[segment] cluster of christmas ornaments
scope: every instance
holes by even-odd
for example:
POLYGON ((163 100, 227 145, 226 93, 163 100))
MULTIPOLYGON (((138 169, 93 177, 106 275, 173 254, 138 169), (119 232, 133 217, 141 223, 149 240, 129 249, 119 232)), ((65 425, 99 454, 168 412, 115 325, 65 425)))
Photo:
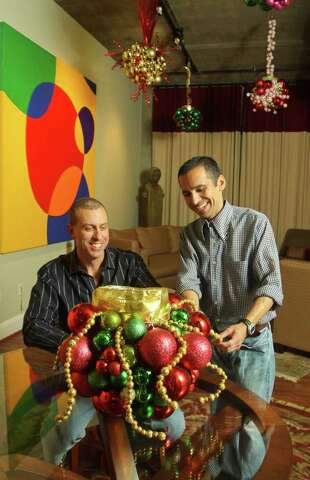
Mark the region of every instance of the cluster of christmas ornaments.
POLYGON ((201 120, 201 112, 197 109, 189 105, 185 105, 178 108, 174 115, 174 120, 176 124, 177 128, 183 131, 193 131, 199 129, 201 120))
POLYGON ((267 77, 257 80, 255 85, 251 92, 248 92, 247 95, 250 99, 253 105, 253 112, 260 111, 271 112, 276 114, 278 109, 287 107, 287 101, 289 98, 289 93, 288 89, 284 80, 279 80, 275 77, 267 77))
POLYGON ((279 11, 286 7, 290 5, 290 0, 244 0, 244 3, 248 6, 252 7, 258 5, 262 10, 267 11, 272 9, 273 8, 279 11))
POLYGON ((141 312, 126 314, 106 309, 99 309, 91 304, 79 304, 68 313, 68 324, 71 334, 61 345, 56 358, 55 368, 62 362, 68 390, 68 398, 65 412, 57 417, 57 421, 61 422, 69 417, 74 407, 76 394, 91 397, 95 408, 104 414, 123 417, 140 434, 165 440, 166 433, 143 428, 141 422, 151 419, 162 419, 171 415, 178 406, 178 401, 195 388, 200 369, 207 366, 212 368, 221 378, 216 392, 200 398, 201 403, 217 398, 225 387, 226 376, 223 370, 210 363, 212 348, 209 338, 216 338, 216 334, 211 329, 209 320, 203 313, 195 311, 191 303, 182 299, 177 294, 170 294, 167 315, 154 323, 146 321, 141 312))
POLYGON ((123 51, 122 56, 122 61, 121 65, 127 77, 128 77, 135 83, 141 86, 142 89, 153 86, 161 81, 163 72, 166 70, 166 60, 157 47, 153 46, 144 45, 136 42, 128 48, 123 51))

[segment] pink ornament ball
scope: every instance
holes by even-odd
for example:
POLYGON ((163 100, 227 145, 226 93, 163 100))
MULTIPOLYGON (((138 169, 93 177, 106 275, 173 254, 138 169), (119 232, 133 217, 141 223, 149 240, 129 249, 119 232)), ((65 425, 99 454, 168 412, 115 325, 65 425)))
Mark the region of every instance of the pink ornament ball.
POLYGON ((155 328, 148 331, 138 343, 138 350, 143 362, 157 370, 170 363, 176 354, 178 346, 174 336, 169 331, 162 328, 155 328))
POLYGON ((211 344, 207 338, 203 335, 196 333, 189 333, 184 336, 187 346, 187 352, 182 358, 180 362, 182 366, 183 366, 189 370, 200 369, 204 367, 208 364, 211 359, 212 353, 212 348, 211 344))

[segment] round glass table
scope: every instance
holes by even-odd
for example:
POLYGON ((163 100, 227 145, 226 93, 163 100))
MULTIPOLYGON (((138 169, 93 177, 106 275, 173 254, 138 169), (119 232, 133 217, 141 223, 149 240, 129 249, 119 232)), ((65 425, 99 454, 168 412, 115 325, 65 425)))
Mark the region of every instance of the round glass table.
MULTIPOLYGON (((97 421, 91 420, 95 413, 90 399, 79 397, 71 416, 67 421, 57 425, 55 421, 56 414, 63 411, 66 399, 65 386, 63 375, 52 370, 54 355, 36 348, 25 348, 0 355, 0 479, 19 480, 61 479, 76 480, 88 478, 95 480, 225 480, 229 479, 282 480, 289 479, 292 462, 292 446, 286 426, 271 406, 252 393, 229 381, 225 390, 218 401, 202 408, 198 401, 199 391, 194 391, 180 403, 191 426, 178 441, 168 446, 133 433, 121 417, 109 417, 97 414, 97 421), (79 427, 81 423, 85 424, 86 435, 82 440, 79 427), (56 458, 64 461, 63 468, 54 464, 56 458), (70 454, 62 459, 62 453, 70 449, 70 454)), ((217 378, 207 370, 201 372, 198 382, 198 390, 212 392, 216 389, 217 378)))

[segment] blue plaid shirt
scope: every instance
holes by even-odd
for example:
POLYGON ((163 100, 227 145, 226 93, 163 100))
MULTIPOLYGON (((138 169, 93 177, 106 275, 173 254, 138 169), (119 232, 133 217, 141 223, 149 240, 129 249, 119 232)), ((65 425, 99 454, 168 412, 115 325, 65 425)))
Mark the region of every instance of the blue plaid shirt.
POLYGON ((177 284, 177 292, 181 293, 186 290, 191 290, 197 293, 200 300, 200 307, 209 317, 214 327, 221 331, 227 326, 238 322, 240 318, 245 317, 257 297, 265 296, 270 297, 274 300, 274 306, 258 323, 263 324, 269 321, 276 316, 275 307, 282 304, 283 298, 278 253, 271 224, 265 215, 252 209, 233 206, 226 201, 220 213, 211 221, 201 218, 188 225, 181 234, 181 244, 180 248, 181 264, 177 284))

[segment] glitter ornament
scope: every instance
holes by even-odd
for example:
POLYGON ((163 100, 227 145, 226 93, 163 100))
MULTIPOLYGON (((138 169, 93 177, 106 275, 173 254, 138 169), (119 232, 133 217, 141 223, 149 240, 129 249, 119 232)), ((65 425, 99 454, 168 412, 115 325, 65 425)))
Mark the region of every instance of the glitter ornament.
POLYGON ((177 350, 177 343, 173 335, 168 331, 162 328, 155 328, 148 331, 148 333, 139 341, 138 345, 138 349, 142 359, 148 365, 156 369, 158 369, 168 364, 172 359, 175 355, 177 350))
POLYGON ((208 364, 211 359, 212 353, 212 347, 208 339, 204 336, 200 334, 196 333, 190 333, 185 335, 185 339, 187 344, 187 352, 180 361, 181 365, 190 370, 194 369, 198 369, 202 368, 208 364))
POLYGON ((127 321, 124 330, 124 334, 127 340, 132 341, 132 342, 136 341, 143 336, 146 332, 147 331, 146 326, 143 319, 137 315, 138 316, 131 316, 127 321))
MULTIPOLYGON (((91 343, 89 337, 81 337, 71 351, 71 367, 72 371, 80 372, 86 370, 89 366, 92 361, 93 355, 91 349, 91 343)), ((66 351, 70 341, 71 341, 72 337, 68 336, 62 344, 59 350, 59 357, 62 364, 65 365, 66 361, 66 351)))
POLYGON ((189 65, 184 67, 187 73, 186 88, 186 105, 178 108, 175 113, 173 118, 176 124, 177 128, 183 131, 193 131, 199 129, 201 120, 201 112, 192 106, 191 91, 190 83, 191 81, 191 70, 189 65))
POLYGON ((275 114, 277 113, 278 108, 287 108, 287 100, 289 99, 288 90, 284 80, 278 80, 274 75, 274 68, 273 60, 274 58, 273 53, 275 49, 276 22, 275 18, 268 21, 269 29, 268 27, 266 65, 266 75, 261 79, 257 80, 255 86, 252 90, 253 91, 246 93, 253 105, 253 112, 260 111, 271 112, 275 114))

